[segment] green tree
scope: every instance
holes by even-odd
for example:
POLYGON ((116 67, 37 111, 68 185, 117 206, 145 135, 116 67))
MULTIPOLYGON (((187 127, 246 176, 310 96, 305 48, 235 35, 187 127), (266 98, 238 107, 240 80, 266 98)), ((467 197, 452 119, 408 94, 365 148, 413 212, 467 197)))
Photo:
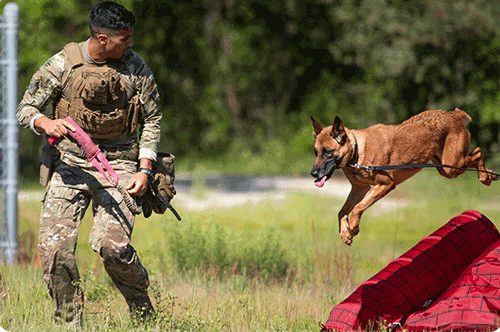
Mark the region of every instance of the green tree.
MULTIPOLYGON (((470 128, 474 142, 492 153, 498 139, 498 116, 496 110, 498 102, 498 58, 500 27, 497 18, 500 13, 500 3, 480 0, 470 1, 452 0, 418 2, 414 1, 344 1, 331 8, 332 19, 344 27, 344 32, 330 47, 336 61, 346 64, 354 63, 362 69, 363 75, 357 95, 356 107, 359 111, 367 110, 373 120, 385 116, 388 122, 398 122, 426 109, 453 109, 458 106, 474 118, 470 128)), ((352 83, 348 79, 346 88, 352 83)))
MULTIPOLYGON (((497 18, 500 11, 500 3, 484 0, 450 0, 428 1, 392 0, 348 0, 342 1, 320 0, 197 0, 185 2, 118 0, 136 14, 138 21, 134 30, 135 50, 144 58, 155 74, 160 92, 163 114, 161 149, 179 156, 221 156, 235 146, 257 154, 264 154, 269 141, 278 141, 296 154, 310 152, 310 114, 325 124, 331 123, 336 115, 340 115, 348 127, 361 127, 379 123, 397 123, 425 109, 462 109, 472 116, 473 122, 469 125, 474 145, 480 145, 491 159, 499 151, 499 115, 500 24, 497 18)), ((82 41, 88 37, 88 15, 97 0, 39 0, 35 1, 17 0, 21 8, 20 43, 20 87, 23 91, 35 70, 69 41, 82 41)), ((27 131, 21 131, 21 156, 37 167, 37 138, 27 131)), ((36 174, 30 167, 23 170, 24 174, 36 174)))

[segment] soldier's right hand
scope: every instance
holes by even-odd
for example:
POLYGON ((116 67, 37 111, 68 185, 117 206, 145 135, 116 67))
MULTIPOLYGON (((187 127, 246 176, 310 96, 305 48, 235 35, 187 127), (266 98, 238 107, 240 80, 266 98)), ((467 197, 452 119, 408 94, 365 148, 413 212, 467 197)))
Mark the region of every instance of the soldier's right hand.
POLYGON ((53 120, 46 117, 41 117, 35 121, 34 126, 36 130, 40 132, 44 131, 47 135, 59 138, 68 134, 68 130, 74 131, 77 129, 71 124, 63 119, 57 119, 53 120))

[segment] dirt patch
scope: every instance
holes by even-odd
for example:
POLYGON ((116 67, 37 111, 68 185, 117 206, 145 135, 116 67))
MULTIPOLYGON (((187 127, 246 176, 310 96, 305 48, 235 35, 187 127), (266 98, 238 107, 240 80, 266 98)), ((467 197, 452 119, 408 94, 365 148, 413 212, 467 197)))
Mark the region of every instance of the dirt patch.
MULTIPOLYGON (((283 177, 260 177, 256 178, 240 177, 231 183, 225 177, 219 181, 212 177, 201 189, 192 184, 196 182, 190 177, 176 177, 177 194, 173 202, 174 205, 192 211, 200 211, 210 208, 227 208, 249 204, 256 204, 267 199, 276 200, 286 199, 290 195, 304 193, 335 197, 341 199, 346 199, 350 191, 350 184, 344 179, 333 178, 325 184, 324 188, 316 188, 311 178, 283 177)), ((377 209, 370 209, 371 213, 383 213, 410 204, 404 199, 387 197, 376 203, 377 209)), ((18 195, 18 201, 36 200, 41 201, 44 193, 40 191, 20 191, 18 195)))

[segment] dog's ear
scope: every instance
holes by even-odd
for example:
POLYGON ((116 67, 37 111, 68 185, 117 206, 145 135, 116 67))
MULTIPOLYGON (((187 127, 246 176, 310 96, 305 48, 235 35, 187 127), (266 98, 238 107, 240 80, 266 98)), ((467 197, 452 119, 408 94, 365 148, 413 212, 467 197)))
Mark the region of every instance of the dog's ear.
POLYGON ((317 135, 322 131, 323 127, 323 126, 316 121, 312 116, 310 116, 313 124, 314 130, 314 134, 317 135))
POLYGON ((331 136, 341 145, 342 145, 344 144, 347 138, 347 136, 342 120, 337 116, 336 115, 332 128, 331 136))

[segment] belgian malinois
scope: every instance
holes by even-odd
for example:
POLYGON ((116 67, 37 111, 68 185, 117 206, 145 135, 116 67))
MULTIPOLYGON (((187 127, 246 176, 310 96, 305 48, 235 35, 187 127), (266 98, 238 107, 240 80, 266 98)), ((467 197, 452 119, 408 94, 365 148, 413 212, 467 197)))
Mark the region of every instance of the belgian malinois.
MULTIPOLYGON (((359 232, 359 222, 364 211, 391 191, 399 184, 416 174, 421 168, 372 171, 365 166, 425 164, 432 160, 433 164, 442 164, 460 168, 477 168, 480 182, 488 186, 499 178, 486 168, 480 147, 478 147, 469 155, 470 135, 465 126, 472 120, 466 113, 457 108, 452 112, 440 110, 429 110, 416 115, 398 125, 388 125, 378 124, 364 129, 352 130, 345 128, 341 119, 336 117, 332 126, 324 128, 311 116, 313 124, 314 148, 316 158, 311 173, 315 179, 315 185, 321 188, 337 168, 341 168, 352 186, 350 193, 338 215, 340 236, 347 245, 351 244, 354 238, 359 232), (348 216, 352 212, 350 221, 348 216)), ((448 178, 455 178, 464 172, 464 170, 444 167, 438 167, 439 173, 448 178)))

